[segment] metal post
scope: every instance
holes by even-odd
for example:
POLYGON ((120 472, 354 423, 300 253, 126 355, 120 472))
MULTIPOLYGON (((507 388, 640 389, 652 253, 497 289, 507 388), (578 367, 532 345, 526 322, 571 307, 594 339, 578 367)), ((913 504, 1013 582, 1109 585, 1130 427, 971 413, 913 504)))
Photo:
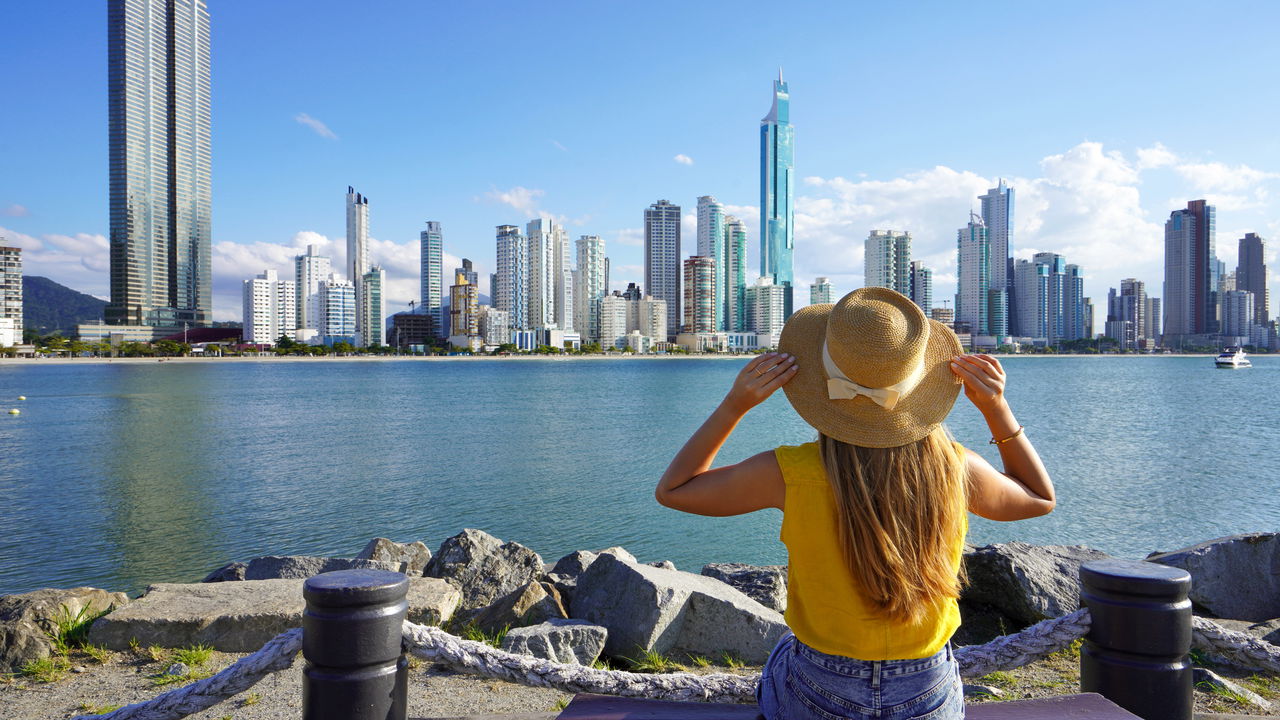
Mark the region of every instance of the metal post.
POLYGON ((408 664, 402 648, 402 626, 407 614, 408 577, 391 571, 357 569, 325 573, 306 579, 303 592, 307 607, 303 616, 303 653, 306 663, 303 673, 303 720, 406 720, 408 664))
POLYGON ((1190 574, 1184 570, 1142 561, 1108 559, 1086 563, 1080 568, 1082 604, 1089 609, 1092 620, 1080 657, 1081 691, 1098 693, 1146 720, 1191 720, 1193 707, 1193 673, 1188 656, 1191 638, 1190 574))

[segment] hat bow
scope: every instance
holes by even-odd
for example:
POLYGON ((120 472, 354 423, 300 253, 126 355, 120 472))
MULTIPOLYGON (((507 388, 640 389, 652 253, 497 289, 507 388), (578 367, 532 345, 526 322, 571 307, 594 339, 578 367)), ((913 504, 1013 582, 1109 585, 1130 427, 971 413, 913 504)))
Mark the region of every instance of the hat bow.
POLYGON ((848 379, 832 359, 825 339, 823 345, 823 361, 827 378, 828 397, 832 400, 849 400, 860 396, 867 397, 886 410, 893 410, 899 400, 910 392, 919 382, 923 376, 924 366, 923 362, 917 364, 906 378, 898 383, 884 388, 869 388, 848 379))

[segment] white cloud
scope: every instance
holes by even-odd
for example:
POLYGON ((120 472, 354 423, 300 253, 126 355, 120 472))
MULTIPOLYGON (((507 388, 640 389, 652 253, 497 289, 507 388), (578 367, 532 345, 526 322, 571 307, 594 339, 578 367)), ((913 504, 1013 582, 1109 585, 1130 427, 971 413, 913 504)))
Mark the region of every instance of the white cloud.
POLYGON ((325 138, 333 140, 337 140, 338 136, 324 123, 306 113, 300 113, 293 118, 299 123, 309 127, 318 135, 325 138))
POLYGON ((1191 184, 1196 193, 1201 194, 1217 192, 1227 192, 1247 190, 1265 181, 1280 178, 1280 174, 1258 170, 1242 164, 1233 167, 1221 162, 1189 163, 1175 166, 1175 171, 1191 184))
POLYGON ((31 214, 30 213, 27 207, 16 203, 0 209, 0 215, 11 217, 25 217, 31 214))
POLYGON ((614 242, 620 245, 627 246, 642 247, 644 243, 644 231, 640 228, 629 228, 625 229, 614 231, 614 242))
POLYGON ((22 248, 23 275, 44 276, 78 291, 102 298, 109 297, 108 261, 108 239, 101 234, 77 233, 73 235, 53 234, 43 234, 38 238, 0 226, 0 235, 8 245, 22 248))
POLYGON ((552 139, 551 144, 559 150, 563 152, 569 152, 568 148, 563 145, 559 141, 552 139))
POLYGON ((539 217, 538 199, 546 194, 544 190, 526 188, 521 186, 517 186, 506 190, 501 191, 496 189, 486 192, 485 197, 491 201, 506 205, 520 212, 529 218, 539 217))
POLYGON ((676 163, 685 165, 690 166, 694 164, 693 158, 683 154, 678 154, 673 158, 676 163))
POLYGON ((1174 164, 1178 161, 1178 157, 1161 143, 1157 142, 1150 148, 1141 148, 1136 151, 1138 169, 1151 169, 1169 166, 1174 164))

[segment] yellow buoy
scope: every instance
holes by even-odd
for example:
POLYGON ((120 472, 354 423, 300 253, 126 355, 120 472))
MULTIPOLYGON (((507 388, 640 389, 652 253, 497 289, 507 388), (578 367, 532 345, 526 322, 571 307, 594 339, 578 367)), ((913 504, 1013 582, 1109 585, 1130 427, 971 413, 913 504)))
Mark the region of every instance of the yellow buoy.
POLYGON ((20 414, 20 410, 15 408, 9 410, 9 414, 13 415, 17 415, 20 414))
POLYGON ((18 399, 20 401, 25 401, 27 397, 23 396, 18 396, 17 400, 18 399))

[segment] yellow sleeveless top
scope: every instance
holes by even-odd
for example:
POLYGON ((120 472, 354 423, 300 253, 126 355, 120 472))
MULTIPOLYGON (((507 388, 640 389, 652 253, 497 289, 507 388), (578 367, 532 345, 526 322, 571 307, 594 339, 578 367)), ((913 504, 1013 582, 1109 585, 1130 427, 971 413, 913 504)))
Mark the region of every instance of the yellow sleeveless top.
MULTIPOLYGON (((786 623, 800 641, 824 653, 871 661, 930 657, 942 649, 960 624, 959 606, 954 598, 935 602, 918 625, 897 624, 875 613, 865 600, 859 586, 846 565, 840 544, 834 495, 827 478, 816 441, 802 445, 779 447, 774 451, 785 481, 785 506, 781 537, 789 553, 786 623)), ((958 572, 963 550, 964 535, 955 538, 955 564, 958 572)))

